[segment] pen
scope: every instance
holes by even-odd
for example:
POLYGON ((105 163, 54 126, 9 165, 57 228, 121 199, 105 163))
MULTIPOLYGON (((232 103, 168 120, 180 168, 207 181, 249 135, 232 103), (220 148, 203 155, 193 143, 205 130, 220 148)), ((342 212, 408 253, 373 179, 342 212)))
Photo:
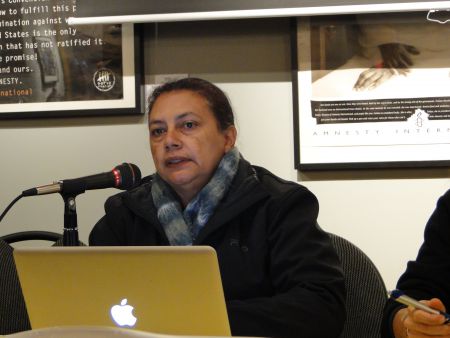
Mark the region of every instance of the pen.
POLYGON ((394 300, 405 305, 414 307, 415 308, 420 309, 426 312, 433 314, 438 314, 443 315, 446 319, 445 323, 449 323, 450 321, 450 315, 446 313, 436 309, 430 307, 406 295, 401 291, 397 289, 390 292, 389 291, 389 296, 394 300))

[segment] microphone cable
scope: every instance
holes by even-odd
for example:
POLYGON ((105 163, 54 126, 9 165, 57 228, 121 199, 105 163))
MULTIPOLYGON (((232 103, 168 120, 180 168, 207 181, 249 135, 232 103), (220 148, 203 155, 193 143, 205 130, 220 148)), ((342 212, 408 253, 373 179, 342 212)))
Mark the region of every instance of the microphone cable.
POLYGON ((21 194, 15 198, 6 208, 0 216, 0 223, 4 217, 7 213, 12 207, 15 203, 23 197, 23 194, 21 194))

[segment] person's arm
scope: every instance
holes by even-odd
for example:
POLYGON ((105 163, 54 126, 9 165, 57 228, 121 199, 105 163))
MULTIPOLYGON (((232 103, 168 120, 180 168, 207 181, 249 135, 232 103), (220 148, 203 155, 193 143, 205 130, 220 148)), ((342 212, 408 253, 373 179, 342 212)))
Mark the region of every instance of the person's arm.
POLYGON ((256 335, 287 338, 301 336, 311 338, 338 337, 345 321, 345 290, 342 272, 338 258, 328 235, 317 227, 318 204, 314 195, 305 189, 297 191, 267 208, 267 214, 274 215, 268 240, 270 247, 269 268, 275 295, 268 297, 263 297, 244 300, 232 300, 227 302, 228 312, 233 335, 256 335))
MULTIPOLYGON (((421 300, 432 307, 445 311, 445 306, 449 306, 450 300, 450 189, 438 200, 436 208, 427 223, 425 229, 424 242, 420 249, 416 260, 409 262, 406 270, 397 283, 397 287, 410 297, 421 300)), ((410 332, 422 332, 422 338, 435 334, 440 335, 450 335, 450 325, 443 325, 443 316, 437 315, 432 315, 420 310, 408 309, 399 311, 401 305, 389 299, 384 309, 381 334, 383 338, 404 337, 407 328, 410 332), (409 316, 401 316, 407 310, 409 316)))

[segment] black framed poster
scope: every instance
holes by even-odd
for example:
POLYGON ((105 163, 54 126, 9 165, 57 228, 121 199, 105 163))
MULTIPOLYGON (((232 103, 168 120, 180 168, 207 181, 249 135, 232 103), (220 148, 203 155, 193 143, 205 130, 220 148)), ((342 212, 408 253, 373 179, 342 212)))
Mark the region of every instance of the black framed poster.
POLYGON ((450 24, 448 20, 450 12, 429 12, 359 14, 355 15, 304 17, 298 17, 293 25, 294 77, 295 162, 297 168, 305 170, 355 168, 450 166, 450 47, 450 24))
POLYGON ((71 19, 71 23, 84 23, 101 22, 105 23, 144 22, 158 22, 196 20, 208 20, 250 18, 303 16, 316 15, 330 15, 356 13, 364 13, 409 11, 446 9, 450 7, 449 1, 442 1, 428 0, 424 1, 406 0, 314 0, 222 0, 218 1, 204 0, 130 0, 126 1, 120 0, 77 0, 78 10, 71 19))
POLYGON ((76 0, 14 1, 0 0, 0 118, 13 118, 135 114, 141 114, 139 52, 139 35, 132 24, 116 25, 89 25, 71 26, 67 24, 67 18, 77 12, 76 0))

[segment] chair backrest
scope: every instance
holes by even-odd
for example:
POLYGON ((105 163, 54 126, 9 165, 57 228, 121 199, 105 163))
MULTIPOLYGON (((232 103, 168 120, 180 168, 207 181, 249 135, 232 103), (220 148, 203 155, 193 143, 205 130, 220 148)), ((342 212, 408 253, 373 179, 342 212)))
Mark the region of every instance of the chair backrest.
POLYGON ((382 315, 384 306, 387 299, 387 291, 383 280, 377 268, 367 255, 359 248, 347 240, 337 235, 329 233, 329 235, 341 261, 345 277, 345 283, 347 291, 347 301, 346 305, 347 315, 347 319, 342 333, 340 338, 380 338, 380 331, 382 315))
MULTIPOLYGON (((12 244, 20 242, 29 241, 46 241, 53 242, 52 246, 64 246, 64 241, 63 234, 55 232, 47 231, 21 231, 23 232, 18 232, 10 234, 5 235, 0 237, 0 240, 2 240, 9 244, 12 244)), ((79 241, 79 246, 86 246, 85 242, 79 241)))
POLYGON ((1 236, 0 238, 4 241, 9 244, 25 241, 32 240, 40 240, 56 242, 63 239, 63 235, 59 233, 48 231, 23 231, 9 234, 1 236))
MULTIPOLYGON (((6 235, 0 237, 0 335, 5 335, 32 329, 31 328, 25 303, 19 281, 13 255, 14 248, 10 244, 32 240, 42 240, 51 242, 53 246, 63 246, 63 237, 60 233, 45 231, 24 231, 6 235)), ((80 242, 80 245, 85 245, 84 243, 80 242)))
POLYGON ((0 335, 10 334, 31 329, 25 303, 19 281, 13 257, 13 248, 6 242, 0 239, 0 322, 0 335))

